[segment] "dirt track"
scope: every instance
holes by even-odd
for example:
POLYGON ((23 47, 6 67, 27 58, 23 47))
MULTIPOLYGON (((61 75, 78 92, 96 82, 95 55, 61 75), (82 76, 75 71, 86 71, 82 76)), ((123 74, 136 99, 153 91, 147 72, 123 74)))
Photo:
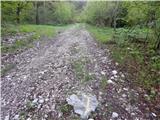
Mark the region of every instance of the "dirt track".
POLYGON ((90 118, 94 118, 96 120, 107 120, 111 119, 128 120, 145 120, 148 113, 144 113, 140 111, 138 102, 137 101, 139 96, 137 92, 129 87, 128 81, 126 80, 125 75, 120 71, 116 70, 116 68, 109 56, 109 50, 100 48, 87 31, 83 28, 73 27, 57 35, 57 37, 50 41, 46 41, 39 44, 38 48, 32 48, 22 53, 17 57, 18 61, 17 67, 11 70, 7 75, 3 77, 1 82, 2 88, 2 119, 9 120, 18 119, 23 118, 29 120, 73 120, 80 117, 71 110, 67 110, 66 113, 63 113, 62 108, 66 104, 65 100, 67 96, 78 91, 89 92, 96 95, 99 102, 99 105, 96 111, 92 114, 90 118), (76 71, 81 68, 82 70, 76 71))

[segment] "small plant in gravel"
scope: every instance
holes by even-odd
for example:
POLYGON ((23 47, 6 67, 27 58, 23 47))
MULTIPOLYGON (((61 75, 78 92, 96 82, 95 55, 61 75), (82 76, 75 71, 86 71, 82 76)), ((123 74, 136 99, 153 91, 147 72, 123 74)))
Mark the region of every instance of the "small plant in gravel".
POLYGON ((28 101, 26 105, 26 108, 28 112, 30 111, 34 111, 36 107, 36 104, 35 104, 30 101, 28 101))
POLYGON ((105 89, 107 85, 107 80, 105 76, 102 76, 102 78, 100 82, 100 87, 103 89, 105 89))
POLYGON ((90 61, 86 59, 88 58, 83 58, 81 59, 80 59, 76 61, 74 61, 72 65, 74 70, 75 70, 75 74, 79 81, 80 79, 81 81, 82 82, 86 82, 93 79, 94 78, 93 75, 91 75, 88 71, 86 67, 86 64, 90 61))
POLYGON ((27 112, 23 111, 21 111, 19 115, 19 119, 22 120, 26 120, 27 116, 27 112))
POLYGON ((15 64, 8 64, 10 65, 5 65, 7 66, 3 69, 1 69, 1 76, 3 76, 10 70, 15 67, 15 64))
POLYGON ((60 107, 60 111, 65 115, 67 115, 71 113, 71 110, 74 108, 72 106, 67 104, 68 103, 63 103, 60 107))
POLYGON ((72 64, 73 68, 75 71, 76 77, 80 80, 84 78, 84 67, 85 67, 82 61, 78 60, 76 61, 72 64))
POLYGON ((85 82, 89 81, 93 79, 93 75, 92 75, 88 73, 85 74, 85 79, 84 80, 85 82))

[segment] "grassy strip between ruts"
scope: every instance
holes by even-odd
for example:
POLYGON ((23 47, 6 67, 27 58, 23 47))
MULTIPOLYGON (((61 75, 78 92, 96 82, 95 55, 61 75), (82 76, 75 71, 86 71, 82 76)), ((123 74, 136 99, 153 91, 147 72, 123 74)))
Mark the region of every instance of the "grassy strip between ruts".
POLYGON ((128 33, 129 29, 125 28, 117 28, 116 32, 114 32, 112 28, 107 28, 109 27, 103 28, 97 27, 89 25, 86 27, 88 30, 97 41, 101 43, 114 43, 112 44, 108 44, 108 48, 111 50, 113 59, 120 64, 120 68, 129 73, 129 79, 131 79, 133 83, 142 87, 148 91, 149 99, 153 98, 152 100, 156 97, 158 90, 157 88, 160 83, 160 78, 158 77, 160 74, 159 72, 160 68, 160 57, 152 48, 152 40, 147 41, 146 39, 147 35, 152 35, 152 31, 145 28, 136 28, 129 32, 128 33))

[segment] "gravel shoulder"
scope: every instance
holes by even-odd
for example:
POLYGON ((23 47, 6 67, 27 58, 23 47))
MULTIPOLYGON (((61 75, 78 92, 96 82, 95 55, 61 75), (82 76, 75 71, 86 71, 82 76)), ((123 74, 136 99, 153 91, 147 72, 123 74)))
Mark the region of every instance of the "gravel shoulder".
POLYGON ((127 75, 122 72, 116 69, 116 63, 115 66, 110 58, 110 53, 107 48, 103 49, 97 44, 88 32, 83 28, 72 27, 65 31, 61 33, 51 40, 47 40, 44 42, 37 43, 36 47, 27 50, 19 54, 16 58, 17 63, 17 67, 13 69, 3 77, 1 79, 1 90, 2 94, 1 103, 1 107, 2 119, 7 120, 16 120, 20 119, 31 120, 72 120, 79 119, 79 116, 74 113, 72 109, 65 108, 66 102, 66 98, 70 95, 79 91, 88 92, 92 94, 96 95, 99 102, 99 105, 95 112, 91 114, 90 118, 97 120, 136 120, 157 119, 155 114, 151 115, 148 113, 143 113, 139 108, 139 101, 138 103, 139 94, 132 88, 130 86, 125 76, 127 75))

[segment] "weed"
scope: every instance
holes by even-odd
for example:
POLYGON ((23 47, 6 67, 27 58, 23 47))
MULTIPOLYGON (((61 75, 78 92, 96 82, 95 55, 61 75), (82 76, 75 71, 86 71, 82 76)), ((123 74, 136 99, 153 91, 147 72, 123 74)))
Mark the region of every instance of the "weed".
POLYGON ((107 80, 105 76, 103 76, 100 82, 100 85, 102 89, 105 89, 107 85, 107 80))
POLYGON ((88 73, 85 73, 85 74, 84 78, 85 77, 84 81, 86 82, 92 80, 93 80, 94 77, 92 77, 94 76, 88 73))
MULTIPOLYGON (((111 28, 101 28, 92 26, 88 26, 87 28, 96 39, 96 40, 100 42, 105 43, 107 42, 107 34, 111 34, 109 35, 112 41, 115 41, 116 44, 113 44, 108 46, 111 50, 113 59, 119 63, 120 63, 121 68, 129 73, 128 76, 129 78, 134 80, 135 81, 133 82, 142 87, 146 90, 151 90, 154 88, 156 89, 160 83, 159 75, 160 65, 160 58, 158 53, 153 49, 155 41, 152 36, 153 30, 144 28, 135 27, 135 28, 131 30, 126 28, 117 28, 115 33, 111 28)), ((156 97, 152 97, 150 98, 154 98, 156 97)), ((153 96, 156 94, 152 95, 153 96)))
POLYGON ((72 112, 70 111, 74 108, 72 106, 67 104, 66 102, 65 104, 64 104, 60 106, 60 111, 64 114, 68 114, 72 112))
POLYGON ((10 65, 5 65, 7 66, 3 69, 1 69, 1 76, 3 76, 9 71, 16 66, 14 65, 16 64, 8 64, 10 65))
POLYGON ((82 82, 86 82, 93 79, 94 78, 93 75, 89 74, 88 69, 87 71, 86 65, 89 61, 88 62, 87 58, 83 58, 81 59, 80 59, 76 61, 75 60, 72 64, 74 71, 75 69, 75 74, 79 81, 80 79, 81 81, 82 82))

